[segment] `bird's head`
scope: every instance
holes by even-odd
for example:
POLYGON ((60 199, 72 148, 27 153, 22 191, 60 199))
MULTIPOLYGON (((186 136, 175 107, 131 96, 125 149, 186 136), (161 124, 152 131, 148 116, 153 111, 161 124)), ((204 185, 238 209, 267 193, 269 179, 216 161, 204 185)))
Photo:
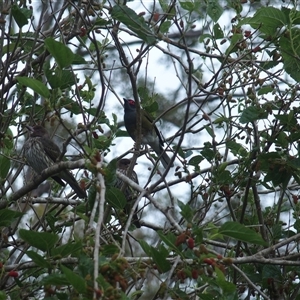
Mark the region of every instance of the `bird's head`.
POLYGON ((30 126, 26 125, 26 127, 30 133, 30 136, 33 137, 41 137, 48 136, 48 132, 47 131, 43 126, 39 125, 30 126))
POLYGON ((120 169, 127 170, 131 162, 131 160, 127 158, 122 158, 124 159, 120 159, 117 163, 117 167, 120 169))
POLYGON ((135 101, 131 99, 127 99, 123 98, 124 102, 124 109, 126 110, 130 110, 135 111, 136 109, 135 101))

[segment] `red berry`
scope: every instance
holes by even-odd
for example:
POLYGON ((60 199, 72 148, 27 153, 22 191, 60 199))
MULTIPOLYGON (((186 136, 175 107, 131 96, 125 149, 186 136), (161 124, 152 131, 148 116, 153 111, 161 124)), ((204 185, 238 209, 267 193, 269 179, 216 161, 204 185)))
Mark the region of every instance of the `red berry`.
POLYGON ((86 28, 82 27, 80 29, 80 34, 78 34, 82 37, 84 37, 86 34, 86 28))
POLYGON ((15 278, 19 276, 18 273, 18 272, 11 270, 11 272, 10 270, 8 274, 10 277, 14 277, 15 278))
POLYGON ((251 31, 245 30, 244 35, 246 38, 250 37, 251 35, 251 31))
POLYGON ((261 47, 258 46, 256 47, 251 51, 254 53, 261 51, 261 47))
POLYGON ((98 134, 94 131, 93 130, 92 134, 95 139, 98 139, 99 138, 98 134))
POLYGON ((193 238, 189 238, 187 241, 187 244, 190 249, 193 249, 195 247, 195 243, 193 238))
POLYGON ((193 269, 195 270, 192 270, 192 277, 193 279, 197 279, 199 275, 197 270, 193 269))
POLYGON ((213 263, 212 259, 208 258, 206 258, 202 261, 205 263, 209 265, 212 265, 213 263))

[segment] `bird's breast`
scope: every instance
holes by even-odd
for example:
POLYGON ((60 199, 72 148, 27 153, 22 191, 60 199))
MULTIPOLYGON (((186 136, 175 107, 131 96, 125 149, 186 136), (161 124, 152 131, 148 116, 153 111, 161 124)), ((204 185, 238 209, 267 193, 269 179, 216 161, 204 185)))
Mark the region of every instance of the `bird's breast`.
POLYGON ((44 170, 49 167, 53 165, 53 162, 46 154, 42 144, 39 140, 38 138, 29 138, 24 145, 24 153, 28 164, 33 168, 36 173, 40 174, 44 170))

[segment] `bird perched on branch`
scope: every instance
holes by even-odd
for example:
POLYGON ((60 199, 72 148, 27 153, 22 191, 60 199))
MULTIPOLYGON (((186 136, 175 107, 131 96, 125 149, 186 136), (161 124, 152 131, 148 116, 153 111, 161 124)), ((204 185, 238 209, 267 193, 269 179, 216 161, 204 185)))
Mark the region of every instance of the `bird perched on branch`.
MULTIPOLYGON (((136 199, 137 195, 137 192, 131 187, 127 184, 123 192, 126 199, 127 203, 124 210, 127 215, 129 215, 132 208, 133 204, 136 199)), ((117 170, 127 176, 128 176, 127 172, 131 162, 131 160, 126 158, 124 158, 117 161, 117 170)), ((132 218, 132 222, 135 226, 135 227, 139 228, 141 227, 137 213, 138 209, 138 207, 137 207, 134 214, 132 218)), ((129 178, 136 183, 139 184, 138 179, 138 177, 135 171, 132 171, 132 172, 129 178)), ((115 187, 121 190, 124 183, 124 181, 118 178, 115 184, 115 187)))
MULTIPOLYGON (((39 125, 32 126, 26 126, 30 133, 29 139, 25 142, 24 147, 24 151, 26 159, 29 165, 37 174, 41 174, 44 170, 54 165, 61 154, 59 147, 51 140, 47 131, 45 128, 39 125)), ((62 180, 66 181, 72 188, 75 192, 79 198, 86 198, 86 193, 78 184, 76 180, 71 173, 67 170, 62 170, 57 174, 52 177, 56 182, 65 187, 65 184, 62 180)))
MULTIPOLYGON (((142 144, 146 144, 150 145, 153 150, 155 151, 162 163, 165 168, 170 164, 170 159, 166 153, 163 148, 163 141, 161 136, 156 126, 153 122, 153 120, 149 114, 145 110, 141 109, 141 140, 142 144)), ((126 129, 131 138, 136 142, 137 124, 137 120, 136 105, 134 100, 122 98, 124 99, 124 121, 126 129)))

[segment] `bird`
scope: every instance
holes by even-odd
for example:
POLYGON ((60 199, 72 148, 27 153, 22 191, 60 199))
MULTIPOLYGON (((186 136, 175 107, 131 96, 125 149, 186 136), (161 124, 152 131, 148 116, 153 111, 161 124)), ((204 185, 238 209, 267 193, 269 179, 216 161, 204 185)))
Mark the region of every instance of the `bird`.
MULTIPOLYGON (((160 134, 150 115, 143 109, 141 109, 141 143, 144 144, 148 144, 155 151, 162 163, 166 169, 170 163, 170 159, 166 152, 164 151, 163 146, 164 143, 160 134)), ((136 105, 134 100, 128 99, 123 98, 124 102, 124 121, 126 129, 130 137, 136 142, 137 124, 137 120, 136 105)))
MULTIPOLYGON (((136 191, 130 186, 127 184, 124 191, 123 192, 127 203, 124 209, 126 215, 129 215, 133 204, 136 199, 137 195, 136 191)), ((124 175, 128 176, 127 172, 131 162, 131 160, 127 158, 123 158, 117 161, 117 171, 124 174, 124 175)), ((133 215, 132 219, 132 223, 136 228, 140 228, 141 226, 137 213, 138 209, 138 207, 137 207, 134 214, 133 215)), ((114 185, 114 186, 122 191, 122 187, 124 183, 124 181, 117 177, 116 181, 114 185)), ((133 170, 129 178, 136 183, 139 184, 137 173, 133 170)))
MULTIPOLYGON (((26 125, 26 127, 30 133, 30 137, 26 141, 24 144, 24 152, 26 160, 28 164, 37 174, 41 174, 44 170, 52 166, 56 163, 58 158, 61 156, 61 152, 59 148, 51 139, 47 131, 43 126, 39 125, 30 126, 26 125)), ((76 180, 71 173, 67 170, 62 170, 57 174, 51 177, 62 186, 65 186, 64 180, 70 185, 75 192, 79 198, 83 198, 87 197, 86 193, 78 184, 76 180)))

